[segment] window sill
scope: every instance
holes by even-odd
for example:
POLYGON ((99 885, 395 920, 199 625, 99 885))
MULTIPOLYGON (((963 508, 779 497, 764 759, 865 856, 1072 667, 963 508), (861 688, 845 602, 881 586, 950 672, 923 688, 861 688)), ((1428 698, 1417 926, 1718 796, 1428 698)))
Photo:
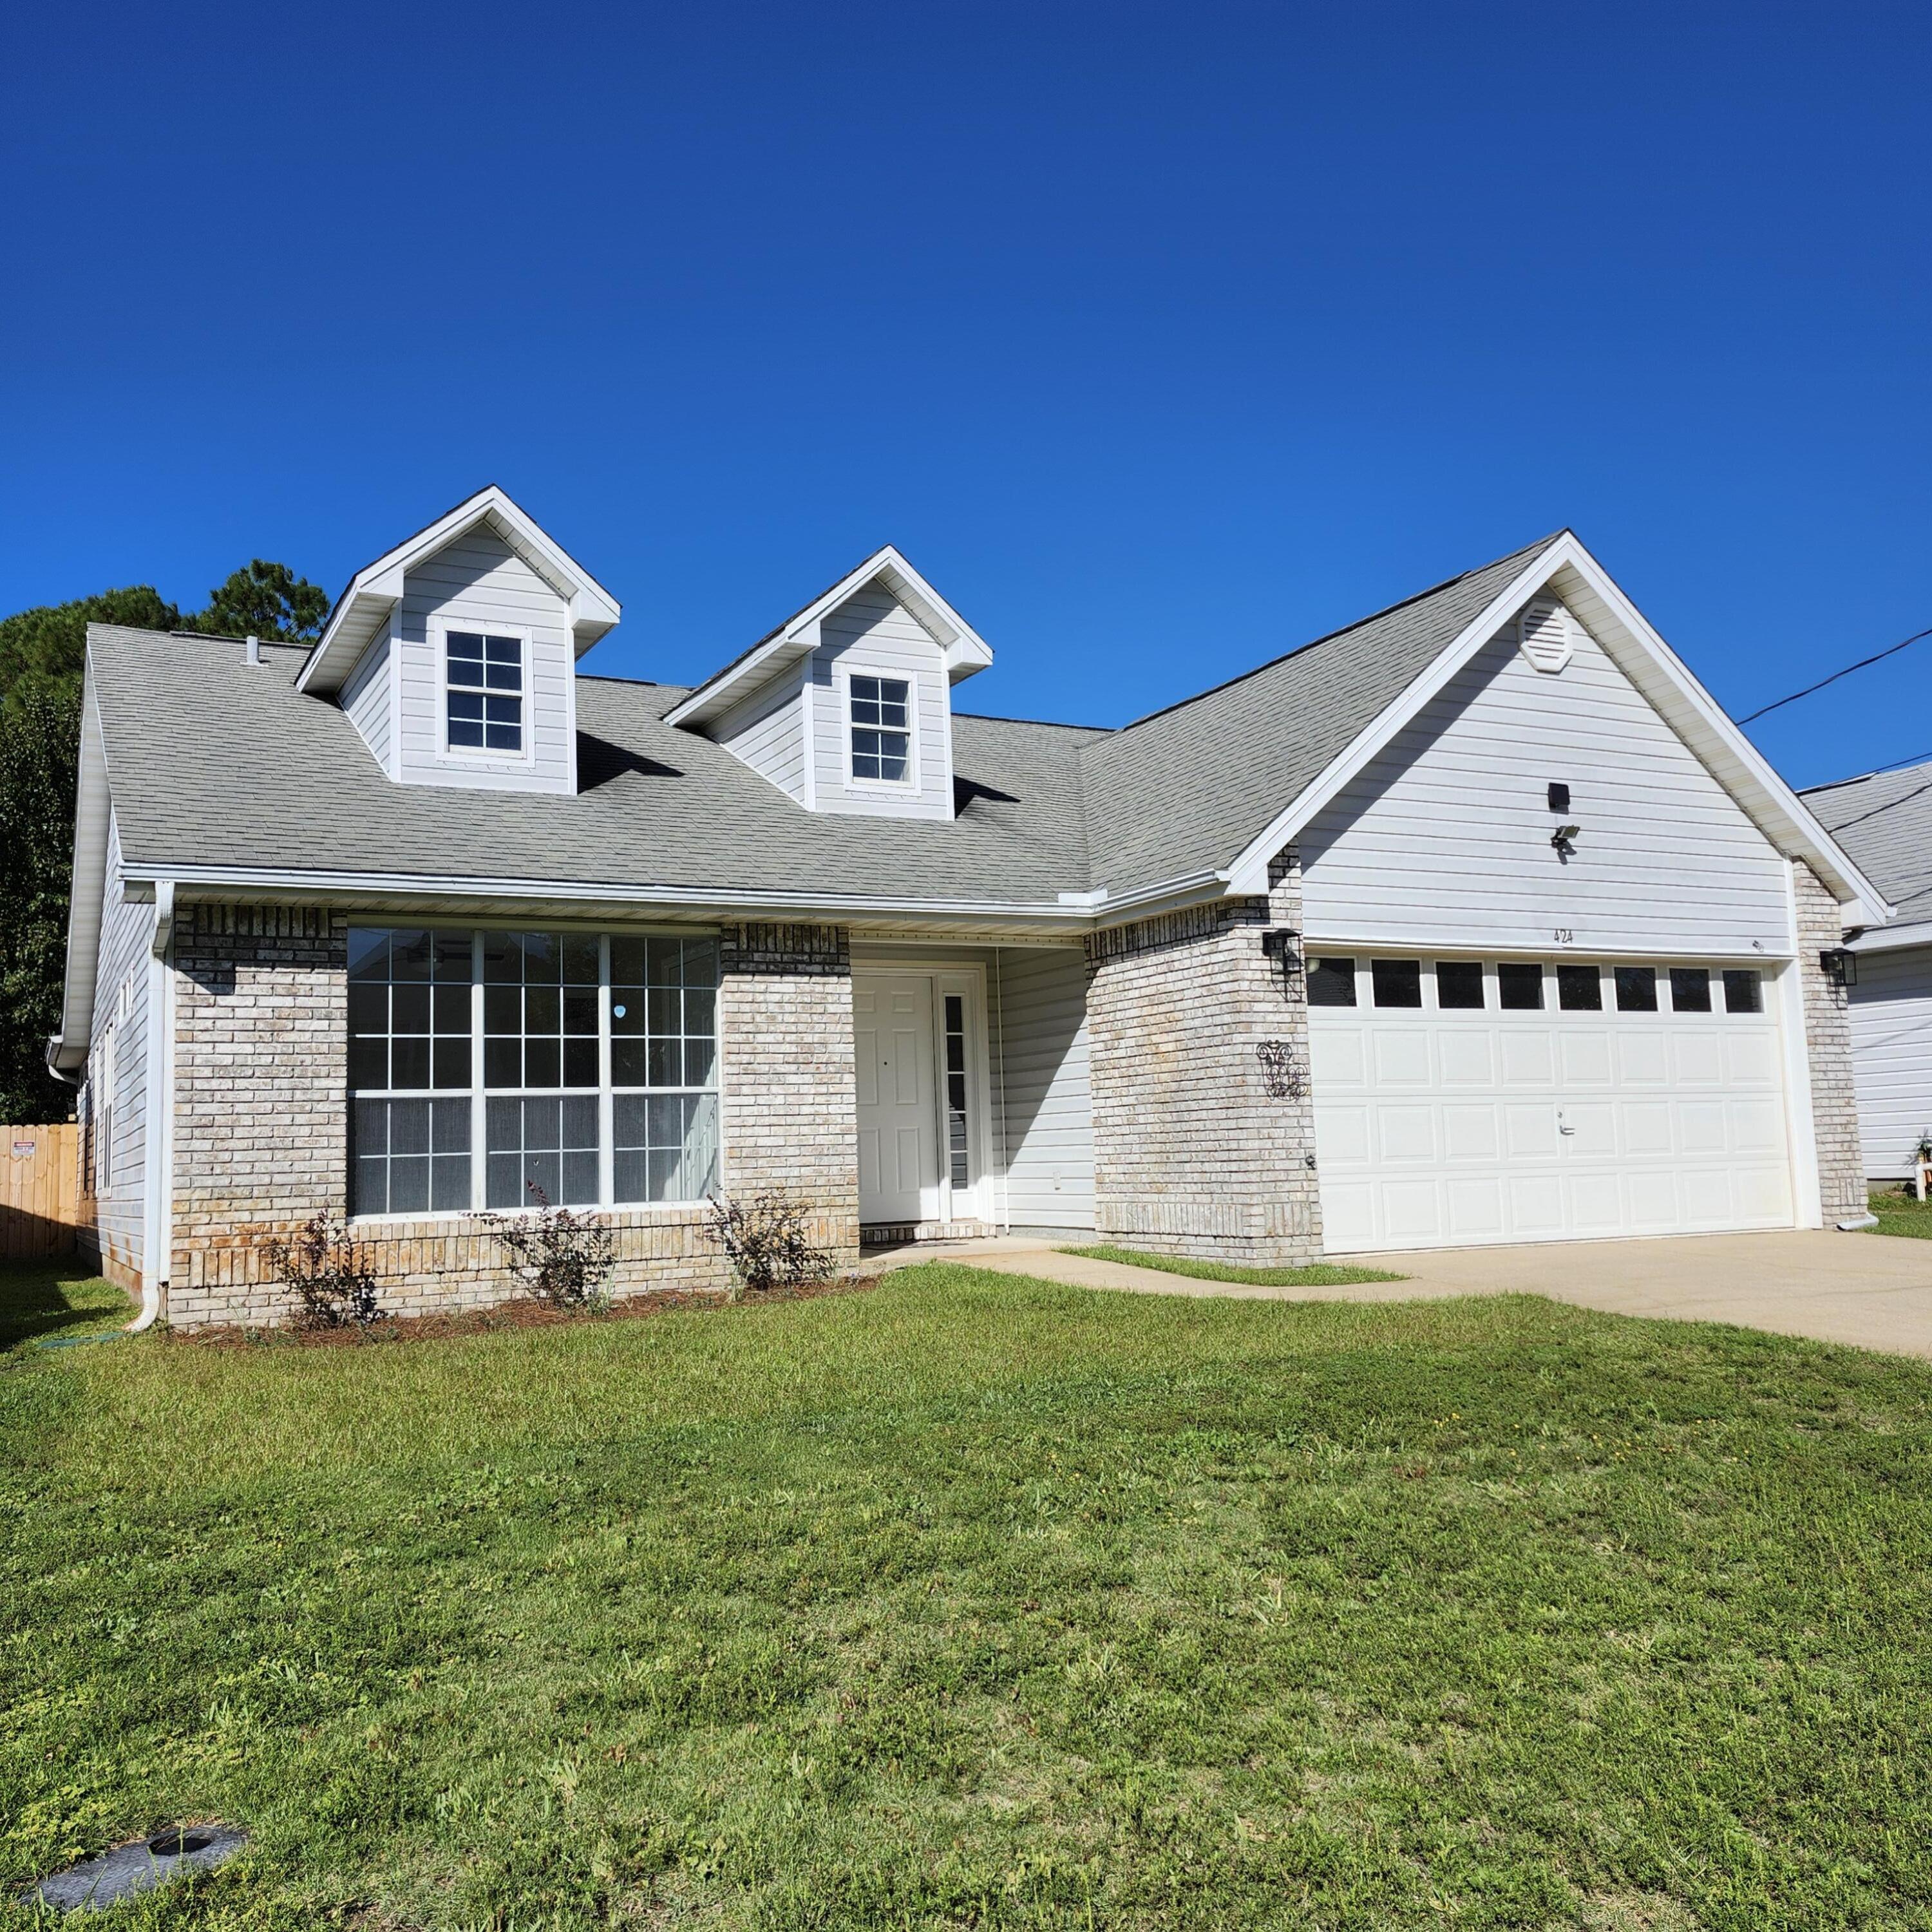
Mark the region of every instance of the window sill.
MULTIPOLYGON (((426 1238, 444 1238, 458 1233, 488 1234, 482 1223, 486 1215, 517 1220, 533 1220, 542 1210, 532 1208, 476 1210, 472 1208, 350 1216, 346 1225, 352 1236, 398 1236, 421 1228, 426 1238)), ((709 1201, 634 1204, 610 1207, 572 1208, 569 1210, 616 1227, 658 1225, 696 1220, 710 1215, 709 1201)))

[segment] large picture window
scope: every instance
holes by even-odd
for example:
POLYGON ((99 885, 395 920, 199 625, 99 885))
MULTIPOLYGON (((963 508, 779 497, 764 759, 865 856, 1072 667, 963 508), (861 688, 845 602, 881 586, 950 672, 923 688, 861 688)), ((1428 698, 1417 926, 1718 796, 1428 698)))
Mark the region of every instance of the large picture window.
POLYGON ((358 1215, 438 1213, 535 1205, 536 1190, 554 1204, 586 1207, 698 1201, 716 1191, 718 1162, 716 1024, 718 947, 715 938, 548 932, 354 928, 349 936, 350 1074, 352 1211, 358 1215))

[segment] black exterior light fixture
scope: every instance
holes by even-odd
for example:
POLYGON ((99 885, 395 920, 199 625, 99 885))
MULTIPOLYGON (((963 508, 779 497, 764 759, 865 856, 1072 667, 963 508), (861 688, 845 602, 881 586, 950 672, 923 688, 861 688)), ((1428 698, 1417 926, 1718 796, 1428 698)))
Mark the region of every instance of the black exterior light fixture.
POLYGON ((1563 824, 1556 827, 1550 842, 1562 859, 1565 861, 1574 855, 1576 838, 1580 836, 1582 827, 1577 824, 1563 824))
POLYGON ((1844 988, 1858 984, 1856 955, 1846 947, 1823 948, 1820 955, 1820 968, 1828 984, 1844 988))
POLYGON ((1300 934, 1286 928, 1274 928, 1263 932, 1262 947, 1265 956, 1275 962, 1280 971, 1284 999, 1292 997, 1294 982, 1304 970, 1304 963, 1298 945, 1300 934))

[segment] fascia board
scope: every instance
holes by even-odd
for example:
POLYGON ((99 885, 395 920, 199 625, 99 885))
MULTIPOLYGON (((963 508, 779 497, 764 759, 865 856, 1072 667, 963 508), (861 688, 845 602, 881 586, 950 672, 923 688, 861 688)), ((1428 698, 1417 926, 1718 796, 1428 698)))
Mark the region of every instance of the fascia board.
POLYGON ((1091 908, 1044 902, 1004 902, 866 894, 641 886, 599 881, 341 872, 316 869, 169 864, 164 866, 125 865, 128 884, 139 897, 152 894, 164 878, 172 880, 181 900, 225 890, 330 896, 343 903, 353 898, 410 900, 453 899, 506 902, 506 908, 575 904, 608 912, 616 907, 674 910, 694 916, 732 916, 778 910, 793 915, 935 916, 999 921, 1018 920, 1078 931, 1092 924, 1091 908))
POLYGON ((1932 920, 1920 919, 1889 926, 1880 926, 1846 943, 1850 950, 1862 953, 1932 946, 1932 920))
POLYGON ((1317 812, 1327 805, 1489 640, 1501 622, 1546 581, 1551 567, 1549 560, 1560 551, 1567 539, 1558 537, 1522 570, 1439 656, 1429 670, 1417 679, 1373 720, 1238 854, 1226 871, 1229 895, 1250 896, 1266 892, 1269 862, 1317 812))
POLYGON ((69 909, 60 1033, 49 1047, 49 1064, 59 1070, 69 1071, 84 1063, 91 1042, 111 804, 90 652, 84 664, 85 692, 77 780, 74 865, 69 909))

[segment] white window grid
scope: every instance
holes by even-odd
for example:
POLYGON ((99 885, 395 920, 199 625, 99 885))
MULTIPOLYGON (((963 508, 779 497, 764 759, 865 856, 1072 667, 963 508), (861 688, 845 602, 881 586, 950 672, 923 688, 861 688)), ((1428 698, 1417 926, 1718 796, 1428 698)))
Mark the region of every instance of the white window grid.
MULTIPOLYGON (((351 937, 424 936, 432 951, 459 940, 468 947, 467 981, 409 980, 428 991, 428 1034, 395 1034, 398 1002, 386 999, 382 1084, 365 1080, 374 1036, 350 1027, 351 1191, 356 1216, 416 1220, 490 1209, 506 1212, 536 1204, 528 1198, 510 1201, 502 1169, 510 1106, 518 1108, 515 1157, 520 1179, 533 1164, 530 1118, 554 1106, 558 1124, 554 1205, 614 1209, 692 1204, 716 1191, 719 1165, 716 938, 708 934, 580 932, 423 926, 356 928, 351 937), (396 1102, 425 1103, 424 1144, 400 1157, 427 1157, 425 1205, 394 1208, 389 1181, 395 1152, 386 1137, 396 1102), (486 977, 491 938, 547 939, 559 950, 557 981, 486 977), (651 1030, 650 997, 675 993, 679 1007, 675 1074, 651 1030), (385 1140, 379 1155, 362 1152, 357 1109, 384 1103, 385 1140), (531 1031, 527 992, 556 992, 557 1030, 531 1031), (364 1208, 358 1163, 367 1158, 383 1162, 383 1205, 364 1208), (464 995, 466 1025, 442 1031, 436 996, 441 986, 464 995), (568 1010, 578 994, 594 1001, 594 1033, 566 1028, 568 1010), (632 1000, 644 994, 643 1060, 632 1055, 632 1000), (502 993, 518 994, 519 1032, 490 1030, 503 1016, 502 993), (556 1068, 542 1064, 531 1082, 530 1045, 556 1042, 556 1068), (632 957, 644 961, 645 982, 613 981, 614 951, 621 968, 632 957), (650 983, 670 948, 677 949, 677 984, 650 983), (514 1038, 519 1063, 515 1080, 502 1080, 502 1049, 514 1038), (438 1048, 446 1045, 465 1049, 466 1065, 452 1053, 439 1066, 438 1048), (686 976, 709 960, 709 983, 694 984, 686 976), (445 1160, 467 1170, 460 1189, 445 1160), (596 983, 583 973, 583 962, 595 957, 596 983), (395 1049, 398 1040, 410 1042, 406 1062, 395 1049), (572 1042, 586 1050, 572 1067, 572 1042), (674 1124, 679 1136, 674 1148, 664 1138, 674 1124), (568 978, 574 956, 580 976, 568 978), (706 1031, 686 1032, 693 1019, 706 1031)), ((357 985, 390 989, 398 981, 351 979, 357 985)))

